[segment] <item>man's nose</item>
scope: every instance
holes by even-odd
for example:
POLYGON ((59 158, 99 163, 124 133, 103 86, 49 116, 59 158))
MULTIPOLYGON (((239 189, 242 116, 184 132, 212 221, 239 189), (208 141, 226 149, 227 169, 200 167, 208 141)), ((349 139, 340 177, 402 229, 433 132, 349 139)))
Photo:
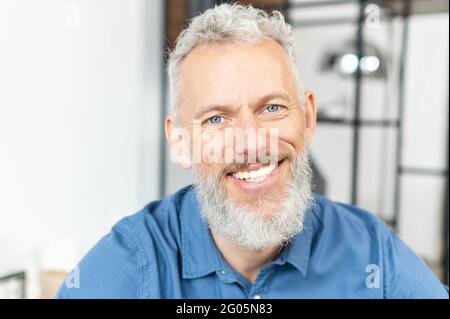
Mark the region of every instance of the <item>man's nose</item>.
POLYGON ((235 138, 237 144, 241 143, 236 149, 236 153, 239 155, 246 155, 251 158, 256 159, 258 155, 259 149, 264 146, 260 145, 259 144, 258 138, 259 126, 256 116, 254 113, 247 109, 242 111, 237 118, 235 129, 236 129, 235 138))

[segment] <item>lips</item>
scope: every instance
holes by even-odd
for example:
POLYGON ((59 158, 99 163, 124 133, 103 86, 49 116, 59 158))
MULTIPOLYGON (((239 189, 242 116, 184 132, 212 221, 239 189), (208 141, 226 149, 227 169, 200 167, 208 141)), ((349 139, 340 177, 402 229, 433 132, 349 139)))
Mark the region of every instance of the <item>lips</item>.
POLYGON ((249 195, 257 195, 271 190, 277 183, 280 177, 280 171, 285 161, 283 160, 277 163, 272 163, 264 165, 258 164, 251 164, 246 168, 231 172, 227 175, 227 179, 240 189, 243 192, 249 195))

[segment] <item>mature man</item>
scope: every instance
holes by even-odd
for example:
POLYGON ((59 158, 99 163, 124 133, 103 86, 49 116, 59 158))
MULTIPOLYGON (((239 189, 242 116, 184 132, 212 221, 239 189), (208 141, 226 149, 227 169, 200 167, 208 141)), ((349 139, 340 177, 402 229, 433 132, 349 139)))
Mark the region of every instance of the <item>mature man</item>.
POLYGON ((169 60, 169 73, 172 115, 166 118, 165 127, 174 158, 184 167, 193 169, 196 182, 164 200, 151 203, 138 213, 122 220, 87 255, 75 269, 79 281, 78 285, 63 284, 56 297, 145 298, 394 298, 448 298, 448 292, 422 260, 418 257, 374 215, 351 206, 336 203, 311 192, 311 172, 308 160, 307 147, 312 138, 316 124, 316 107, 313 92, 303 92, 295 65, 292 29, 277 11, 271 15, 251 7, 223 4, 207 11, 195 18, 181 34, 169 60))

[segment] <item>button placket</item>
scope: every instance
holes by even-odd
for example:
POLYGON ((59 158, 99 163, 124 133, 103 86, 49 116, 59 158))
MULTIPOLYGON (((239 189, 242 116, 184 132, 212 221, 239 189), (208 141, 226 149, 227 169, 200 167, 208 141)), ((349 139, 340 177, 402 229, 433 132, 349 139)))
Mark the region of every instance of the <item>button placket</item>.
POLYGON ((262 296, 263 292, 268 288, 264 285, 268 283, 268 279, 270 278, 273 271, 273 267, 268 268, 262 269, 255 280, 254 284, 252 286, 249 296, 253 299, 262 299, 262 296))

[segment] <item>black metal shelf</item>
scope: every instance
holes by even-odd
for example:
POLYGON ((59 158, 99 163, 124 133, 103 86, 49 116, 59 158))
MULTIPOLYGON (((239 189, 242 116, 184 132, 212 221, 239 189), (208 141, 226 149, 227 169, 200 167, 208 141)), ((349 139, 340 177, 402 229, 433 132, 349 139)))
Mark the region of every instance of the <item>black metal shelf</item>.
MULTIPOLYGON (((389 10, 389 13, 401 16, 406 15, 429 14, 445 12, 449 11, 449 0, 372 0, 370 1, 366 1, 366 3, 376 4, 385 9, 389 10)), ((362 0, 324 0, 320 1, 305 1, 292 3, 288 2, 285 6, 290 9, 323 7, 353 4, 359 4, 362 0)))
POLYGON ((447 169, 425 168, 421 167, 407 167, 403 166, 398 168, 398 173, 400 174, 415 175, 430 176, 445 177, 449 174, 447 169))
POLYGON ((317 120, 318 123, 322 123, 338 125, 347 126, 352 126, 359 125, 357 126, 376 127, 390 127, 397 128, 399 125, 399 121, 395 119, 390 120, 388 119, 358 119, 360 120, 352 119, 340 118, 322 117, 318 117, 317 120))
POLYGON ((26 272, 21 270, 17 270, 19 271, 14 271, 3 273, 5 274, 0 274, 0 283, 5 282, 7 282, 11 280, 19 280, 20 282, 20 289, 21 297, 23 300, 26 296, 26 272))

